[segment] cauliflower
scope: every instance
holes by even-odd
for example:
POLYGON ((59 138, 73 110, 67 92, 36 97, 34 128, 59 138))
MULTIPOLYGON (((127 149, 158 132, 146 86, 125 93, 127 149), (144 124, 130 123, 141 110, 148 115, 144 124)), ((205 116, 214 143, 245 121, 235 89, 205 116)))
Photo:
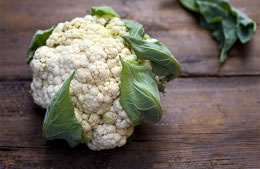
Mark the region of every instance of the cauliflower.
MULTIPOLYGON (((70 83, 69 93, 73 106, 75 117, 82 127, 82 136, 88 141, 85 141, 90 149, 95 150, 111 149, 116 147, 120 147, 126 144, 128 137, 134 132, 134 120, 130 120, 129 115, 126 111, 129 108, 122 108, 120 97, 120 90, 122 78, 120 78, 122 73, 122 60, 129 63, 136 59, 136 51, 133 50, 123 37, 132 34, 124 21, 108 12, 101 16, 93 15, 88 15, 82 18, 76 18, 72 20, 61 23, 51 30, 43 45, 39 46, 33 51, 27 53, 33 57, 30 61, 30 65, 33 72, 33 80, 31 84, 32 95, 35 103, 43 108, 47 109, 56 93, 61 89, 64 83, 73 72, 75 73, 70 83)), ((93 8, 102 11, 102 8, 93 8)))
POLYGON ((95 16, 88 15, 83 18, 76 18, 69 22, 59 23, 46 42, 46 46, 42 46, 35 51, 34 57, 30 65, 33 72, 33 81, 31 85, 32 93, 35 103, 44 108, 50 103, 51 99, 71 73, 76 70, 74 78, 71 83, 70 93, 73 104, 75 108, 75 115, 82 125, 85 134, 92 137, 88 145, 92 150, 109 149, 124 145, 127 138, 132 134, 133 128, 128 116, 119 116, 127 114, 122 110, 119 101, 119 93, 121 64, 119 59, 119 55, 126 60, 133 59, 134 55, 125 44, 121 36, 126 34, 126 27, 120 18, 112 18, 105 28, 106 20, 95 16), (117 132, 119 129, 129 131, 124 133, 117 132))

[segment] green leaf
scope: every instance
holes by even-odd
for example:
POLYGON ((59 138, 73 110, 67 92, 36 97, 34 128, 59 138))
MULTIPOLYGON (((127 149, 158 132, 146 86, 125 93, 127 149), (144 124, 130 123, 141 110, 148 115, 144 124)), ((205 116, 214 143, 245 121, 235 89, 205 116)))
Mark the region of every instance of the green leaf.
POLYGON ((189 10, 194 11, 200 13, 201 17, 201 26, 202 26, 212 31, 213 37, 219 42, 220 52, 220 62, 224 62, 226 60, 227 54, 229 50, 234 44, 238 39, 243 43, 248 42, 252 37, 256 30, 256 23, 239 10, 232 7, 228 0, 180 0, 180 3, 189 10))
POLYGON ((34 54, 37 49, 42 46, 46 45, 46 42, 49 37, 52 33, 55 28, 55 26, 54 26, 50 28, 45 30, 40 30, 36 31, 36 32, 33 37, 30 45, 27 52, 27 57, 26 61, 28 64, 32 61, 33 57, 34 54))
POLYGON ((219 41, 220 45, 220 62, 224 62, 227 56, 227 53, 229 49, 233 46, 237 39, 236 32, 236 17, 226 12, 227 10, 230 11, 231 9, 228 3, 228 2, 223 0, 218 2, 208 1, 203 0, 203 1, 198 0, 197 3, 199 7, 200 11, 203 16, 203 17, 208 24, 212 24, 212 26, 215 26, 216 30, 213 27, 213 36, 219 41), (223 31, 219 31, 219 29, 221 30, 223 31))
POLYGON ((105 6, 101 6, 97 7, 92 7, 91 10, 91 15, 95 16, 94 15, 101 17, 107 18, 111 18, 118 17, 118 18, 120 17, 111 7, 105 6))
POLYGON ((186 8, 194 12, 199 12, 199 9, 196 3, 196 0, 180 0, 179 2, 186 8))
POLYGON ((145 34, 143 39, 146 40, 151 39, 149 35, 147 34, 145 34))
POLYGON ((256 30, 256 23, 251 19, 243 13, 240 11, 234 8, 231 9, 236 12, 237 16, 237 19, 239 23, 237 29, 237 34, 239 39, 242 43, 246 43, 247 42, 251 39, 254 34, 256 30))
POLYGON ((155 74, 159 76, 164 76, 175 75, 172 77, 178 77, 181 73, 181 69, 180 65, 176 59, 174 57, 166 46, 157 40, 144 40, 140 39, 130 36, 123 36, 124 39, 128 44, 134 51, 139 60, 140 59, 150 60, 152 65, 152 69, 155 74))
POLYGON ((139 23, 135 21, 131 20, 125 20, 127 19, 123 20, 125 24, 126 28, 127 26, 127 31, 128 31, 130 36, 138 38, 143 39, 145 34, 144 35, 144 30, 143 25, 142 25, 139 23))
POLYGON ((82 136, 83 129, 80 123, 76 118, 74 113, 74 109, 69 92, 70 84, 75 72, 64 82, 64 84, 63 85, 53 97, 49 105, 48 106, 47 111, 45 115, 43 126, 43 133, 44 137, 48 140, 59 139, 63 139, 67 141, 71 147, 74 147, 80 143, 82 136))
POLYGON ((125 61, 121 58, 120 58, 122 65, 122 69, 120 77, 121 81, 120 92, 120 103, 130 119, 132 124, 136 125, 140 124, 144 122, 155 123, 160 120, 162 115, 162 111, 160 103, 160 97, 157 84, 155 79, 151 71, 148 67, 125 61))

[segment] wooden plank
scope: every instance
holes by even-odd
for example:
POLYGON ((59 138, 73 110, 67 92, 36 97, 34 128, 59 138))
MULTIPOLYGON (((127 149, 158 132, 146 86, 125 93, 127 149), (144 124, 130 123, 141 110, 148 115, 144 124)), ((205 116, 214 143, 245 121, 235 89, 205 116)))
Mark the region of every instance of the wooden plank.
MULTIPOLYGON (((260 75, 260 60, 258 56, 260 52, 256 45, 260 43, 260 33, 257 32, 252 41, 246 45, 237 44, 229 54, 230 58, 225 65, 221 66, 218 61, 218 48, 216 43, 211 37, 210 33, 206 30, 198 26, 197 18, 182 8, 176 0, 167 0, 153 1, 149 0, 137 1, 138 0, 130 1, 116 1, 110 0, 105 3, 111 6, 117 10, 121 16, 136 20, 144 25, 148 33, 162 41, 172 50, 176 57, 182 63, 183 71, 185 76, 201 76, 214 75, 218 76, 233 75, 260 75)), ((0 1, 0 10, 3 17, 0 21, 1 28, 0 31, 0 37, 1 41, 0 46, 0 79, 31 79, 31 73, 30 69, 24 62, 27 48, 34 32, 38 29, 45 29, 56 23, 68 20, 78 16, 83 16, 87 14, 87 9, 94 5, 100 5, 99 2, 92 0, 88 1, 82 0, 73 1, 65 0, 50 0, 42 1, 28 0, 26 1, 0 1)), ((258 8, 260 1, 256 0, 245 1, 243 0, 232 0, 233 5, 245 12, 257 22, 260 23, 260 12, 258 8)))
MULTIPOLYGON (((1 11, 4 17, 0 21, 0 23, 4 23, 1 31, 20 32, 29 32, 34 31, 37 29, 43 29, 60 22, 88 14, 91 7, 101 5, 100 2, 93 0, 77 0, 72 2, 69 0, 59 0, 51 1, 53 0, 39 1, 32 0, 20 1, 11 0, 7 1, 1 1, 1 11)), ((137 0, 109 0, 105 3, 112 7, 124 18, 130 18, 138 21, 146 25, 156 25, 148 30, 169 30, 174 29, 174 26, 179 25, 192 25, 197 24, 197 18, 192 15, 192 14, 181 7, 177 0, 145 0, 141 1, 137 0)), ((260 12, 258 9, 260 2, 257 0, 244 1, 246 0, 231 0, 232 4, 239 9, 244 12, 258 23, 260 23, 260 12)))
POLYGON ((150 125, 144 125, 136 127, 136 140, 132 143, 123 147, 112 150, 98 152, 90 151, 83 145, 71 150, 66 143, 61 141, 45 142, 41 135, 41 128, 44 112, 43 110, 34 105, 29 92, 29 82, 25 81, 16 82, 12 81, 0 82, 0 165, 4 168, 91 168, 122 168, 126 169, 139 168, 148 168, 205 169, 215 168, 228 169, 254 169, 259 168, 260 162, 260 77, 223 77, 219 78, 186 78, 178 79, 169 85, 166 96, 162 96, 162 101, 164 112, 163 119, 158 124, 150 125))

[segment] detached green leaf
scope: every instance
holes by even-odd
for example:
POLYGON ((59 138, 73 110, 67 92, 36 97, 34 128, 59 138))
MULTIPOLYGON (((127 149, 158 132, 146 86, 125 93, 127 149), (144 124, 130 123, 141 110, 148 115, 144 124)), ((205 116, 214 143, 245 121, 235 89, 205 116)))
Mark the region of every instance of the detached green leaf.
POLYGON ((213 28, 213 35, 216 39, 217 40, 221 40, 219 41, 220 45, 220 62, 224 62, 227 57, 227 53, 228 51, 234 44, 237 40, 236 31, 236 16, 233 15, 227 12, 227 11, 231 12, 231 8, 228 2, 224 0, 219 1, 217 2, 210 0, 198 0, 197 3, 199 7, 201 13, 206 22, 215 26, 215 28, 219 28, 223 31, 219 31, 219 29, 214 30, 216 29, 213 28), (215 25, 218 24, 220 25, 215 25), (220 36, 222 37, 217 37, 220 36))
POLYGON ((157 40, 144 40, 140 39, 130 36, 123 36, 124 39, 128 44, 134 51, 137 57, 140 59, 150 60, 152 65, 152 69, 155 74, 159 76, 166 76, 175 75, 172 77, 178 77, 181 73, 181 69, 180 65, 176 59, 174 57, 166 46, 157 40))
POLYGON ((139 23, 135 21, 131 20, 125 20, 127 19, 123 20, 128 31, 130 35, 131 36, 137 38, 143 39, 145 35, 144 32, 144 30, 143 25, 142 25, 139 23))
POLYGON ((40 30, 36 31, 36 32, 33 37, 31 43, 27 52, 27 57, 26 62, 29 64, 33 58, 33 56, 36 50, 40 47, 46 45, 46 42, 49 37, 52 33, 55 28, 55 26, 54 26, 50 28, 45 30, 40 30))
POLYGON ((101 6, 97 7, 92 7, 91 10, 91 15, 95 16, 94 15, 101 17, 111 18, 118 17, 118 18, 120 17, 111 7, 105 6, 101 6))
POLYGON ((133 125, 137 125, 144 122, 155 123, 160 120, 162 115, 162 111, 160 103, 160 98, 157 84, 153 75, 150 69, 145 66, 143 66, 128 62, 121 59, 122 67, 121 75, 120 77, 121 81, 120 92, 121 93, 120 98, 120 103, 130 119, 133 125))
POLYGON ((256 30, 256 23, 239 10, 232 7, 228 0, 180 0, 181 4, 188 9, 194 12, 200 13, 201 17, 201 26, 211 30, 214 38, 219 42, 220 46, 220 62, 224 62, 226 59, 228 50, 231 48, 238 39, 243 43, 248 42, 252 37, 256 30))
POLYGON ((197 3, 196 5, 196 0, 180 0, 180 3, 186 8, 194 12, 199 12, 199 9, 197 3))
POLYGON ((69 93, 69 89, 71 81, 74 75, 74 72, 64 83, 63 85, 53 97, 47 109, 47 111, 45 115, 43 126, 43 133, 44 137, 48 140, 59 139, 63 139, 67 141, 71 147, 74 147, 80 143, 82 136, 83 129, 80 123, 76 118, 74 113, 74 109, 69 93))
POLYGON ((251 19, 243 13, 238 10, 234 8, 232 8, 235 13, 236 11, 237 17, 237 19, 239 23, 237 29, 237 34, 239 39, 242 43, 246 43, 247 42, 251 39, 254 34, 256 30, 256 23, 251 19))

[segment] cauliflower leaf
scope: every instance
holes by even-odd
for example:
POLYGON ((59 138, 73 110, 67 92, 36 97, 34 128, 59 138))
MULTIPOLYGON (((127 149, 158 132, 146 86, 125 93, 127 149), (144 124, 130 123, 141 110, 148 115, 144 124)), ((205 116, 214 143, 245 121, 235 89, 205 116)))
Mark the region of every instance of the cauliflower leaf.
POLYGON ((130 36, 138 38, 143 39, 145 35, 144 33, 144 29, 143 25, 142 25, 139 23, 135 21, 131 20, 124 19, 123 22, 124 20, 125 26, 126 26, 130 36))
POLYGON ((220 54, 220 62, 224 62, 227 57, 227 53, 231 47, 235 44, 235 42, 239 40, 241 43, 245 43, 249 41, 255 33, 256 29, 256 23, 251 19, 243 13, 237 9, 231 6, 228 0, 180 0, 180 3, 186 8, 201 15, 201 21, 200 25, 212 31, 212 36, 219 42, 220 54))
POLYGON ((101 6, 97 7, 92 7, 91 10, 91 15, 95 16, 94 15, 101 17, 107 18, 111 18, 118 17, 118 18, 120 17, 111 7, 105 6, 101 6))
POLYGON ((27 57, 26 61, 28 65, 29 64, 33 58, 33 56, 36 50, 40 47, 46 45, 46 42, 49 37, 52 33, 55 28, 55 26, 52 26, 51 28, 44 30, 37 30, 33 37, 27 52, 27 57))
POLYGON ((122 68, 120 79, 121 79, 120 96, 120 103, 127 114, 133 125, 137 125, 146 122, 155 123, 160 120, 162 115, 162 111, 160 103, 160 97, 158 87, 156 81, 152 72, 149 68, 145 66, 132 63, 126 61, 121 58, 122 68))
POLYGON ((156 75, 161 76, 170 76, 174 78, 175 77, 179 76, 181 73, 181 68, 179 63, 178 62, 171 53, 169 49, 162 43, 157 40, 145 40, 139 39, 135 37, 125 35, 127 36, 123 36, 124 39, 133 50, 138 58, 141 59, 150 60, 152 65, 152 70, 156 75))
POLYGON ((48 106, 47 111, 45 115, 43 126, 43 133, 44 137, 48 140, 59 139, 63 139, 67 141, 71 147, 75 147, 77 145, 81 142, 83 129, 80 123, 76 118, 74 112, 74 106, 73 106, 69 92, 69 89, 71 81, 74 75, 74 72, 64 83, 63 85, 53 97, 49 105, 48 106))

